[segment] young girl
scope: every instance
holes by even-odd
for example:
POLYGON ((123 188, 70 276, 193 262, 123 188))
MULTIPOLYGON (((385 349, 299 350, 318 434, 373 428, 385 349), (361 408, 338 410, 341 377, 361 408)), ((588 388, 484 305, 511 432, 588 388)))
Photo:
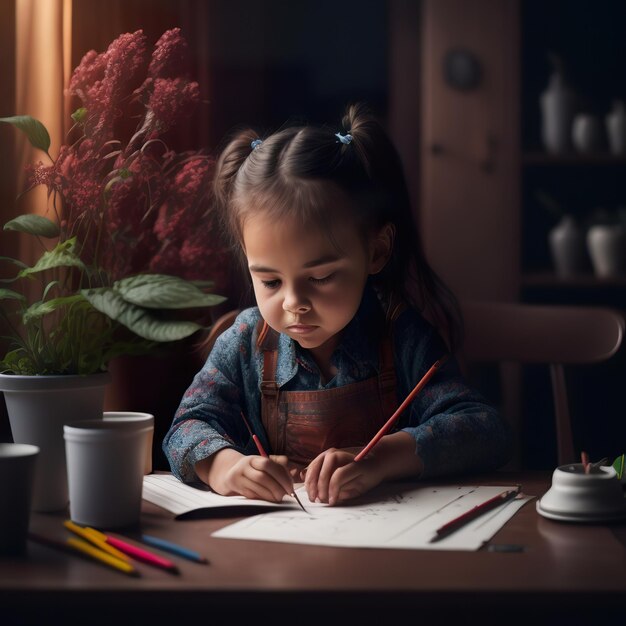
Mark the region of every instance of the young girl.
POLYGON ((379 123, 362 105, 350 106, 343 120, 344 131, 314 126, 288 127, 261 141, 252 131, 240 132, 225 149, 216 166, 215 191, 229 231, 245 259, 258 306, 242 311, 232 327, 219 337, 205 364, 184 396, 163 445, 174 475, 186 482, 201 480, 218 493, 279 501, 292 490, 292 479, 304 480, 309 499, 334 505, 364 493, 383 481, 496 469, 509 460, 511 448, 511 433, 499 414, 465 383, 453 358, 437 372, 398 420, 395 430, 384 436, 364 459, 353 463, 354 456, 368 443, 434 362, 457 345, 459 333, 454 298, 428 266, 416 235, 406 186, 397 153, 379 123), (261 457, 249 430, 256 434, 270 458, 261 457))

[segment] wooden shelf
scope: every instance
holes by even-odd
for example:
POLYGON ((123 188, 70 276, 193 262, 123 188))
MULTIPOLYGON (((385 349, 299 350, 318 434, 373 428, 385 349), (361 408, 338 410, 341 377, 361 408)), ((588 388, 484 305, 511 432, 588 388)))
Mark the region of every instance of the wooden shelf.
POLYGON ((622 289, 626 287, 626 275, 618 277, 604 278, 597 277, 593 274, 583 274, 567 277, 562 277, 557 275, 553 272, 530 272, 522 275, 522 287, 564 288, 601 289, 622 289))
POLYGON ((524 165, 539 166, 550 166, 554 167, 571 166, 585 167, 590 166, 622 166, 626 168, 626 157, 613 155, 606 152, 591 154, 581 154, 575 153, 559 155, 550 154, 540 151, 529 151, 522 154, 522 162, 524 165))

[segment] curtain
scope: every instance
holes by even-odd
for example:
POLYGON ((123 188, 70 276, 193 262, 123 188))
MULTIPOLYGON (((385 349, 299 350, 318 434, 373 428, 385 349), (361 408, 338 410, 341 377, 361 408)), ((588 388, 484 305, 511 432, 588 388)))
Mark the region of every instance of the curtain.
MULTIPOLYGON (((13 209, 15 202, 16 191, 15 178, 15 156, 16 134, 15 129, 6 124, 0 124, 0 161, 3 165, 0 169, 0 255, 16 257, 17 253, 17 241, 13 233, 3 231, 2 226, 14 213, 13 209)), ((2 89, 0 89, 0 118, 14 115, 15 92, 15 0, 0 0, 0 59, 0 75, 2 79, 2 89)), ((0 278, 13 273, 13 268, 0 264, 0 278)))
MULTIPOLYGON (((67 130, 66 121, 69 117, 63 92, 70 74, 71 30, 72 0, 20 0, 16 3, 15 22, 15 106, 13 115, 31 115, 39 120, 46 126, 51 138, 50 154, 55 157, 67 130)), ((26 186, 25 165, 39 161, 48 162, 48 157, 30 145, 21 133, 15 140, 15 159, 17 191, 22 192, 26 186)), ((24 213, 46 214, 47 206, 46 188, 37 187, 20 199, 17 214, 24 213)), ((22 237, 19 242, 19 258, 28 263, 34 262, 40 254, 38 241, 31 237, 22 237)))
MULTIPOLYGON (((86 52, 92 49, 102 53, 119 34, 143 29, 152 45, 166 29, 180 26, 190 45, 196 64, 196 78, 200 83, 202 100, 208 100, 208 41, 209 15, 212 3, 200 0, 90 0, 0 0, 0 72, 8 86, 0 96, 0 116, 30 115, 40 120, 47 128, 51 137, 50 154, 55 157, 71 125, 72 102, 63 94, 72 72, 86 52)), ((1 156, 5 156, 11 171, 0 178, 0 220, 2 224, 18 214, 30 212, 44 214, 46 209, 46 191, 43 187, 33 190, 20 199, 16 207, 15 196, 25 189, 25 166, 40 160, 47 163, 47 156, 31 146, 23 135, 15 129, 0 125, 1 156)), ((217 138, 210 136, 210 117, 204 109, 196 119, 180 127, 179 142, 189 149, 212 146, 217 138)), ((16 249, 8 243, 8 237, 3 234, 0 238, 4 254, 8 249, 28 263, 32 255, 28 248, 31 243, 25 237, 16 249)))

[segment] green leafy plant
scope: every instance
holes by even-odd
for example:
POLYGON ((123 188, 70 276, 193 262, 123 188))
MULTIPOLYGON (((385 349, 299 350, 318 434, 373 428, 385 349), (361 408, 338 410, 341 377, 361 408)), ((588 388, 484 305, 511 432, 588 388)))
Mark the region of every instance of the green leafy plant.
POLYGON ((50 135, 43 124, 29 115, 0 118, 23 132, 34 147, 42 151, 52 163, 30 166, 30 188, 44 184, 48 190, 47 215, 23 214, 7 222, 3 229, 38 238, 43 253, 33 265, 5 256, 0 259, 14 270, 0 288, 0 319, 7 330, 1 334, 10 347, 0 364, 0 372, 14 374, 87 374, 106 370, 111 359, 119 356, 145 353, 162 344, 181 340, 208 326, 206 309, 226 299, 212 291, 225 277, 226 252, 220 243, 208 193, 214 160, 200 152, 173 152, 162 137, 198 103, 198 85, 187 77, 187 45, 177 28, 164 33, 150 54, 142 31, 120 35, 104 53, 88 52, 72 75, 69 92, 83 103, 72 116, 71 140, 61 147, 55 160, 50 155, 50 135), (128 120, 139 119, 138 127, 129 131, 128 120))
MULTIPOLYGON (((32 267, 15 259, 0 257, 18 267, 18 273, 11 279, 3 279, 3 283, 28 282, 24 290, 0 288, 1 314, 12 334, 8 339, 13 346, 0 363, 0 371, 18 374, 86 374, 105 370, 110 359, 125 354, 140 354, 151 350, 156 343, 180 340, 203 328, 198 322, 187 319, 168 319, 163 312, 216 305, 225 300, 222 296, 204 292, 201 287, 211 287, 211 282, 189 281, 172 275, 156 274, 139 274, 118 280, 107 286, 82 287, 102 274, 99 270, 87 266, 77 254, 76 237, 59 242, 50 250, 46 250, 32 267), (27 297, 28 293, 35 294, 31 302, 27 297)), ((34 215, 22 215, 5 224, 5 230, 14 230, 42 238, 58 237, 58 225, 45 217, 34 215)))

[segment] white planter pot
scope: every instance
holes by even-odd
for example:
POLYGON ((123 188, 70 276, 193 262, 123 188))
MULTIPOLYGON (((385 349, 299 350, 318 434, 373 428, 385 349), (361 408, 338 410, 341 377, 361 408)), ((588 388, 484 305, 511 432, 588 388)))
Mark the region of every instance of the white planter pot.
POLYGON ((102 419, 105 389, 110 380, 108 372, 85 376, 71 375, 47 376, 25 376, 0 374, 0 391, 4 392, 11 429, 14 442, 32 444, 41 448, 36 468, 32 504, 33 511, 47 512, 62 510, 68 505, 68 489, 63 426, 71 422, 92 419, 102 419))
POLYGON ((620 225, 597 225, 590 228, 587 235, 587 243, 595 274, 604 278, 622 276, 626 275, 626 228, 620 225))

